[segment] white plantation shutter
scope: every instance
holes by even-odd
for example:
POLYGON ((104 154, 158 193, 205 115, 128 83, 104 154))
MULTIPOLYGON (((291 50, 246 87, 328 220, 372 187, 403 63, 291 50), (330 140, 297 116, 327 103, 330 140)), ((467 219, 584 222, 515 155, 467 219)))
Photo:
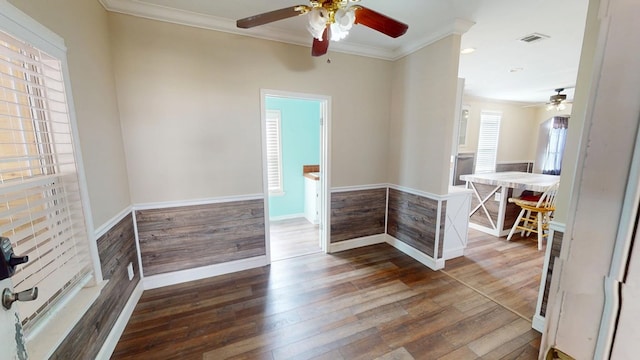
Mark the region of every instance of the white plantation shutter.
POLYGON ((266 110, 266 117, 267 165, 268 189, 270 194, 278 194, 283 192, 282 165, 281 136, 281 113, 277 110, 266 110))
POLYGON ((29 263, 18 266, 12 280, 16 292, 37 286, 40 290, 36 301, 17 303, 19 314, 27 330, 38 316, 44 313, 68 292, 84 281, 91 272, 87 237, 74 152, 74 146, 62 73, 62 65, 59 60, 5 33, 0 31, 0 234, 11 239, 16 255, 29 255, 29 263))
POLYGON ((502 114, 501 112, 496 112, 482 111, 478 143, 475 173, 482 173, 495 172, 497 151, 500 125, 502 114))

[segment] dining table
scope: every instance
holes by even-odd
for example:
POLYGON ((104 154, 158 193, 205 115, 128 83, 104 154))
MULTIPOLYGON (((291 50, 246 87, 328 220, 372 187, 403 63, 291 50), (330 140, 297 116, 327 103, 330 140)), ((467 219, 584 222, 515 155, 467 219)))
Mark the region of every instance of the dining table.
POLYGON ((510 197, 520 197, 523 191, 530 191, 536 193, 541 193, 551 186, 555 185, 560 180, 560 176, 543 174, 511 171, 513 172, 504 172, 482 173, 461 175, 460 180, 466 181, 466 188, 473 191, 472 201, 469 216, 469 227, 497 237, 507 236, 518 216, 521 207, 507 201, 510 197))

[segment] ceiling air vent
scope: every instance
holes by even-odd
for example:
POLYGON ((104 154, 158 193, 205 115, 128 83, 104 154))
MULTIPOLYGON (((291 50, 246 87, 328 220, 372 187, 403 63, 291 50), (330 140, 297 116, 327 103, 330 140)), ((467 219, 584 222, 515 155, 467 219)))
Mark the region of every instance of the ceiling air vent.
POLYGON ((537 42, 549 38, 549 36, 543 34, 537 33, 533 33, 519 38, 519 41, 530 43, 537 42))

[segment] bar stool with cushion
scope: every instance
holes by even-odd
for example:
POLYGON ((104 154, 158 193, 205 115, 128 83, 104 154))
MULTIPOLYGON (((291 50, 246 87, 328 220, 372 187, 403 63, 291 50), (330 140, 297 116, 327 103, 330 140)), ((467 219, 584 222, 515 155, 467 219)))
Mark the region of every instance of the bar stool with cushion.
POLYGON ((521 236, 528 235, 533 232, 537 234, 538 240, 538 250, 542 250, 542 243, 544 238, 548 236, 548 225, 551 219, 553 211, 555 210, 555 201, 559 183, 556 183, 546 189, 537 201, 533 198, 509 198, 508 201, 522 207, 517 219, 507 237, 508 242, 517 230, 521 230, 521 236))

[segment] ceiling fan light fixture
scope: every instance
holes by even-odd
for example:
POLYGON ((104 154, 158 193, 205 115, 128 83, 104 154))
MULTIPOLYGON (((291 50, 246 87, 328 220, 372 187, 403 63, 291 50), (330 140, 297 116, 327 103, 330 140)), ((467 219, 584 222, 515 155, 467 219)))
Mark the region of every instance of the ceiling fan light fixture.
POLYGON ((347 31, 352 28, 355 22, 355 12, 354 8, 349 8, 347 9, 341 9, 337 10, 334 17, 335 21, 334 23, 338 25, 343 31, 347 31))
POLYGON ((549 102, 546 108, 548 112, 549 111, 553 110, 560 111, 565 110, 566 108, 566 101, 567 95, 565 94, 561 94, 562 91, 564 91, 564 88, 554 89, 558 93, 551 96, 550 97, 549 102))
POLYGON ((235 25, 243 30, 302 15, 307 15, 307 29, 313 37, 311 56, 321 56, 327 53, 330 40, 338 41, 346 37, 353 25, 358 24, 394 38, 404 35, 408 29, 408 25, 370 9, 357 5, 350 6, 351 3, 355 3, 360 0, 310 0, 308 5, 297 5, 267 12, 237 20, 235 25))
POLYGON ((322 36, 328 21, 329 15, 328 11, 321 7, 314 7, 309 11, 308 16, 308 26, 307 28, 313 37, 321 41, 322 41, 322 36))
POLYGON ((348 35, 349 31, 353 26, 355 21, 355 10, 351 8, 347 9, 341 9, 337 10, 334 16, 334 21, 331 25, 331 41, 338 41, 344 39, 348 35))
POLYGON ((553 110, 558 111, 562 111, 566 109, 566 106, 564 102, 560 102, 562 103, 554 104, 548 104, 546 108, 547 111, 551 111, 553 110))
POLYGON ((567 107, 565 103, 567 100, 567 95, 565 94, 560 94, 565 90, 562 88, 558 89, 556 89, 556 94, 550 96, 549 99, 549 103, 547 106, 547 111, 553 110, 560 111, 564 110, 567 107))
POLYGON ((331 41, 339 41, 343 39, 348 35, 348 31, 343 31, 338 24, 334 23, 333 22, 330 26, 331 32, 330 31, 331 37, 331 41))

